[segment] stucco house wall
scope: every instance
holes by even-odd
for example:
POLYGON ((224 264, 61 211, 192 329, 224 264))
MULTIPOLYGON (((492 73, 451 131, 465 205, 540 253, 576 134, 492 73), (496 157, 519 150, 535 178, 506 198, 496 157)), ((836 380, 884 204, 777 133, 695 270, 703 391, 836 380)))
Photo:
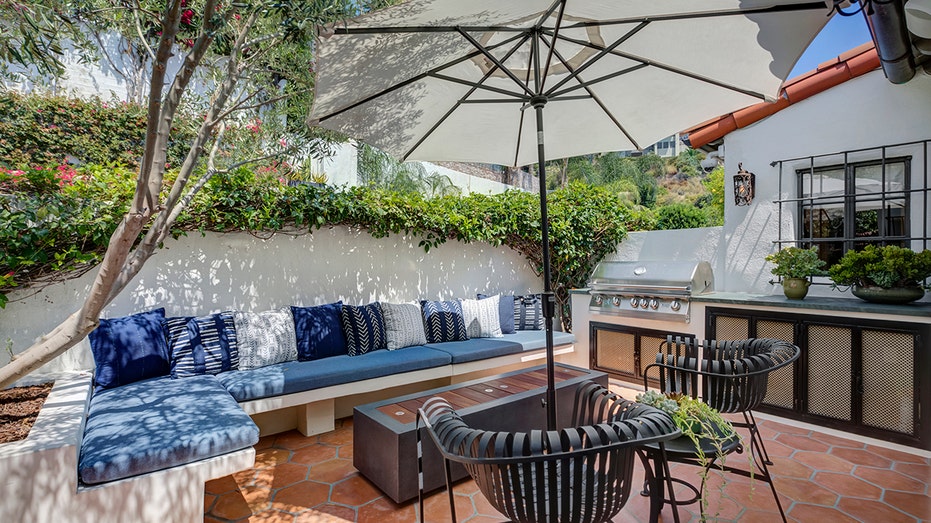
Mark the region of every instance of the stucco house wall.
MULTIPOLYGON (((894 85, 885 78, 880 70, 875 70, 806 99, 752 125, 729 133, 724 139, 725 161, 725 222, 717 256, 723 263, 716 275, 717 290, 763 294, 777 294, 782 292, 781 286, 768 284, 772 278, 770 267, 763 257, 779 249, 774 242, 779 239, 779 209, 775 201, 779 199, 779 167, 771 163, 784 160, 931 139, 931 77, 920 74, 907 84, 894 85), (755 173, 755 198, 749 206, 736 207, 733 198, 733 176, 742 162, 744 169, 755 173)), ((896 154, 911 154, 912 188, 922 188, 924 183, 925 159, 921 146, 895 150, 896 154)), ((914 196, 912 202, 912 235, 920 235, 923 205, 922 197, 914 196)), ((782 212, 783 239, 795 239, 796 218, 793 212, 782 212)), ((784 163, 784 180, 794 180, 794 170, 808 165, 808 159, 784 163)), ((813 286, 809 295, 840 296, 839 292, 827 286, 813 286)), ((793 185, 783 187, 782 198, 796 198, 793 185)), ((876 160, 878 152, 873 152, 871 158, 876 160)))

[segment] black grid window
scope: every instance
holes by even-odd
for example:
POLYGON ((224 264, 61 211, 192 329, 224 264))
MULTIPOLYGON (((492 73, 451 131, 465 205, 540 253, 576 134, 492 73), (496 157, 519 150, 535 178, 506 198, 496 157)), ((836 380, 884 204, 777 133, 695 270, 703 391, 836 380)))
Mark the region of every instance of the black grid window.
POLYGON ((896 245, 920 250, 929 248, 929 208, 931 193, 928 159, 931 140, 892 145, 777 161, 772 163, 779 169, 779 237, 776 243, 780 248, 790 245, 802 247, 817 246, 821 258, 831 267, 849 250, 858 250, 867 245, 896 245))
POLYGON ((858 250, 868 244, 905 246, 909 238, 909 178, 910 158, 898 158, 882 161, 864 162, 797 170, 798 214, 798 240, 804 246, 817 245, 821 258, 830 265, 836 263, 848 249, 858 250))

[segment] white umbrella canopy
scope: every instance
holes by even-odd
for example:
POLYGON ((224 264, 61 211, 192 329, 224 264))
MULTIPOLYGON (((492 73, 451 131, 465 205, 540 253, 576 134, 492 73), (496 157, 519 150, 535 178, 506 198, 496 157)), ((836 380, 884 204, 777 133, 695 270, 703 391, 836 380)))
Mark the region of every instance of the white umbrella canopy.
POLYGON ((694 124, 777 95, 782 82, 804 50, 829 19, 826 3, 807 0, 566 0, 412 0, 330 28, 317 48, 317 85, 311 122, 347 134, 405 160, 465 161, 517 166, 538 162, 536 121, 528 110, 533 95, 546 95, 546 160, 606 151, 640 149, 694 124))
POLYGON ((315 99, 309 123, 336 130, 377 147, 403 160, 464 161, 516 166, 539 163, 547 366, 547 428, 556 429, 556 404, 552 329, 556 303, 552 292, 546 199, 545 160, 599 152, 639 149, 697 123, 777 95, 781 82, 832 13, 825 2, 798 0, 412 0, 326 29, 317 48, 315 99))

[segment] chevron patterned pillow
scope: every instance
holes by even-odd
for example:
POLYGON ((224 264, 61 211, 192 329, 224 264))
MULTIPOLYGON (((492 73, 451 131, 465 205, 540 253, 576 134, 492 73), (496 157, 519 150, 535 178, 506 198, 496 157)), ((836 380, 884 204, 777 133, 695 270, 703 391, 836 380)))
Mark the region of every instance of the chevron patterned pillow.
POLYGON ((466 329, 461 306, 459 301, 435 301, 421 300, 421 307, 426 335, 427 343, 438 343, 452 341, 463 341, 469 339, 466 329))
POLYGON ((341 320, 346 342, 348 356, 358 356, 376 350, 387 349, 387 341, 386 330, 382 312, 378 302, 374 302, 367 305, 359 306, 343 305, 341 312, 341 320))

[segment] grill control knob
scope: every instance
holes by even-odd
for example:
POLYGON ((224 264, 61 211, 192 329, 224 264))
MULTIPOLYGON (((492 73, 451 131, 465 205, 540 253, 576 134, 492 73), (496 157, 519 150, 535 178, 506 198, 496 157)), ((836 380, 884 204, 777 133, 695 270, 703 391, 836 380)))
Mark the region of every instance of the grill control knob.
POLYGON ((659 302, 657 299, 653 298, 649 300, 649 307, 654 310, 657 310, 659 306, 659 302))
POLYGON ((642 298, 640 301, 640 308, 645 309, 647 309, 649 305, 649 301, 648 298, 642 298))
POLYGON ((621 302, 621 301, 620 297, 616 296, 614 298, 613 296, 612 302, 614 306, 620 306, 621 302))
POLYGON ((676 299, 675 299, 671 302, 670 307, 672 311, 679 311, 681 308, 681 303, 676 299))
POLYGON ((637 297, 632 297, 630 300, 630 306, 633 308, 637 308, 639 304, 639 298, 637 297))
POLYGON ((593 299, 596 305, 600 306, 603 304, 604 298, 602 295, 595 294, 593 299))

